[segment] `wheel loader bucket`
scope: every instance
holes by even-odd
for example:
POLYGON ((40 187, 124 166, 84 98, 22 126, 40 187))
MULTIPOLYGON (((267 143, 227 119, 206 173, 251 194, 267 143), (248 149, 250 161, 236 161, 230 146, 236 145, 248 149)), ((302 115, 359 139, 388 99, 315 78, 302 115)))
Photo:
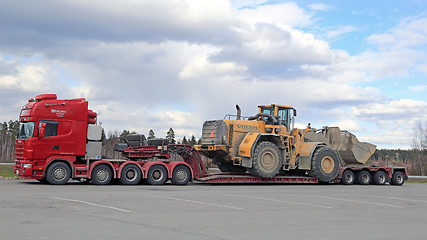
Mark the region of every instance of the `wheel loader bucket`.
POLYGON ((376 149, 376 145, 365 142, 359 142, 355 135, 347 131, 340 130, 338 127, 324 127, 324 128, 315 132, 310 130, 305 136, 305 138, 313 142, 323 142, 338 152, 343 162, 343 166, 351 164, 365 164, 376 149))

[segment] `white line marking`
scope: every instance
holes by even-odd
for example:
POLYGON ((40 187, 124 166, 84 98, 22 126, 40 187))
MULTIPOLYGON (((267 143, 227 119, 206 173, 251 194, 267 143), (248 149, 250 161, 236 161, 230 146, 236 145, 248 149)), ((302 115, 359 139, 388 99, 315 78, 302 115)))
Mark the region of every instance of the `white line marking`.
POLYGON ((382 206, 398 208, 404 208, 401 206, 387 204, 377 203, 372 202, 362 201, 347 199, 337 198, 324 196, 308 195, 287 194, 286 194, 283 195, 294 196, 306 197, 315 198, 322 198, 334 200, 344 201, 360 203, 365 204, 377 205, 382 206))
POLYGON ((238 195, 222 195, 224 196, 239 197, 253 199, 263 200, 276 202, 285 203, 301 205, 316 207, 322 208, 326 208, 331 209, 332 207, 317 205, 305 203, 295 202, 288 201, 282 200, 274 199, 259 197, 248 196, 238 195))
POLYGON ((340 194, 340 195, 357 196, 369 197, 384 198, 396 200, 409 201, 425 203, 427 203, 427 201, 413 199, 399 198, 395 197, 379 196, 364 195, 352 194, 340 194))
POLYGON ((166 199, 181 201, 186 202, 201 204, 206 205, 215 206, 220 207, 233 209, 238 210, 243 210, 243 208, 231 206, 224 205, 211 203, 205 202, 195 201, 193 200, 183 199, 172 197, 154 196, 152 197, 154 197, 166 199))
POLYGON ((89 202, 85 201, 71 199, 61 198, 53 197, 49 197, 52 199, 67 201, 81 203, 89 205, 96 206, 100 207, 107 208, 128 213, 131 213, 132 211, 127 210, 110 206, 103 205, 89 202))

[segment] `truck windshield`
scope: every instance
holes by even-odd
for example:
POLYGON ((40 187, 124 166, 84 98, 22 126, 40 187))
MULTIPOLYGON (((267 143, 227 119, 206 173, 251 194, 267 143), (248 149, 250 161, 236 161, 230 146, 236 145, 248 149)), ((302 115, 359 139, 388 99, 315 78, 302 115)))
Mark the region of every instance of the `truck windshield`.
POLYGON ((35 125, 35 122, 20 122, 19 130, 17 138, 20 139, 27 139, 33 137, 35 125))

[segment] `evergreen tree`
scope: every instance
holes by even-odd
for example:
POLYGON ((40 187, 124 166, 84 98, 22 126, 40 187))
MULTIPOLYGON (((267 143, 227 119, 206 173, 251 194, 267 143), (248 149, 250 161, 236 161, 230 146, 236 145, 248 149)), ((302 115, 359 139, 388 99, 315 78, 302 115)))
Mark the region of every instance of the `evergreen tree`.
POLYGON ((185 136, 184 136, 182 140, 182 144, 188 144, 188 142, 185 136))
POLYGON ((194 135, 193 134, 189 143, 192 147, 193 146, 197 144, 197 143, 196 139, 194 135))
POLYGON ((127 138, 125 137, 131 134, 128 130, 127 130, 123 130, 123 131, 120 135, 121 138, 127 138))
POLYGON ((148 134, 148 138, 146 139, 154 139, 155 138, 155 134, 153 130, 151 129, 148 134))
POLYGON ((175 134, 172 128, 170 128, 167 133, 166 139, 168 139, 170 144, 174 144, 176 143, 175 138, 175 134))

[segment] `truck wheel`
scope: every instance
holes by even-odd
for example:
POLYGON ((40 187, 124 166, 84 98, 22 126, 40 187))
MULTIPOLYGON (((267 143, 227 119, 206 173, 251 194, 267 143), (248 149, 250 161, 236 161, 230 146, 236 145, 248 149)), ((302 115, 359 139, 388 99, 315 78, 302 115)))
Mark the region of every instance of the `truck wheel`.
POLYGON ((346 170, 342 175, 342 179, 341 180, 342 184, 347 185, 352 185, 355 181, 355 177, 354 173, 350 170, 346 170))
POLYGON ((403 185, 404 181, 404 174, 401 172, 395 172, 394 174, 393 172, 392 179, 391 183, 394 185, 400 186, 403 185))
POLYGON ((129 164, 122 168, 120 178, 120 182, 125 185, 135 185, 139 183, 141 181, 142 177, 142 173, 138 166, 137 166, 134 164, 129 164))
POLYGON ((191 172, 189 168, 183 165, 179 165, 175 167, 172 174, 171 182, 176 185, 186 185, 190 180, 191 176, 191 172))
POLYGON ((314 151, 311 163, 311 170, 308 172, 310 176, 315 177, 321 182, 329 182, 333 180, 337 177, 339 170, 340 166, 339 157, 337 153, 332 148, 328 147, 322 147, 324 148, 319 148, 314 151))
POLYGON ((373 176, 373 180, 374 184, 379 185, 385 185, 386 181, 387 183, 387 178, 385 173, 382 171, 377 171, 373 176))
POLYGON ((368 171, 364 170, 363 170, 358 173, 357 178, 358 184, 363 185, 369 185, 371 181, 371 175, 368 171))
POLYGON ((110 167, 104 164, 99 164, 101 165, 98 165, 92 170, 91 179, 94 185, 106 185, 110 183, 113 177, 113 175, 112 171, 110 167))
POLYGON ((46 181, 50 184, 57 185, 61 185, 66 184, 71 176, 71 170, 69 166, 66 163, 62 162, 54 162, 53 164, 48 167, 46 174, 46 181))
POLYGON ((147 175, 147 182, 151 185, 160 185, 164 184, 167 180, 167 169, 162 165, 155 165, 151 167, 150 168, 147 175))
POLYGON ((252 175, 258 176, 266 178, 270 178, 276 176, 279 172, 283 164, 282 156, 280 151, 278 147, 274 144, 267 141, 262 142, 255 148, 253 160, 253 165, 251 171, 252 175))

